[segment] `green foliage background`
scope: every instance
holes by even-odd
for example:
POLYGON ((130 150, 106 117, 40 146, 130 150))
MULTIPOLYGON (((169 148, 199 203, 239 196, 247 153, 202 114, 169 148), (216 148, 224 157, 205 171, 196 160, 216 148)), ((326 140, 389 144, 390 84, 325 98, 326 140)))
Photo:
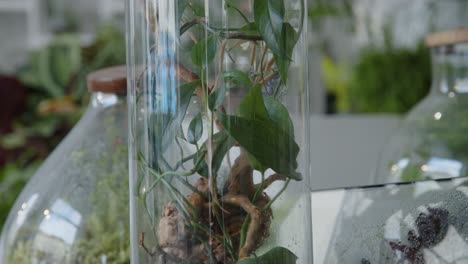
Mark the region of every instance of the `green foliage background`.
POLYGON ((125 38, 123 32, 111 25, 104 25, 97 31, 95 41, 90 45, 81 47, 78 35, 69 33, 58 34, 56 38, 48 45, 42 49, 31 52, 29 61, 18 72, 18 78, 26 88, 26 101, 23 113, 14 120, 12 132, 7 134, 0 134, 0 151, 6 151, 11 154, 5 165, 0 165, 0 230, 14 201, 24 185, 46 157, 57 145, 78 120, 87 106, 89 97, 86 84, 86 76, 89 72, 108 66, 125 64, 125 38))
MULTIPOLYGON (((373 39, 375 32, 368 31, 370 40, 355 54, 353 59, 345 59, 337 57, 327 38, 317 40, 319 52, 323 55, 320 64, 322 78, 327 92, 336 96, 336 107, 338 112, 351 113, 406 113, 425 97, 430 89, 431 75, 430 54, 428 50, 422 43, 411 47, 397 47, 393 38, 395 38, 392 26, 392 17, 382 18, 387 22, 378 35, 383 37, 383 44, 376 44, 382 42, 373 39)), ((310 3, 308 13, 312 26, 312 30, 317 31, 312 35, 320 37, 321 24, 331 20, 346 27, 345 31, 349 32, 348 36, 354 36, 357 23, 353 2, 349 0, 318 0, 310 3)), ((356 45, 350 41, 349 53, 354 53, 352 45, 356 45)))
POLYGON ((428 51, 423 45, 419 45, 416 49, 397 49, 389 48, 382 50, 370 49, 364 50, 360 56, 360 60, 354 67, 352 71, 352 76, 349 87, 353 111, 361 113, 376 113, 380 112, 391 113, 405 113, 413 107, 423 98, 428 94, 431 84, 431 75, 430 56, 428 51))

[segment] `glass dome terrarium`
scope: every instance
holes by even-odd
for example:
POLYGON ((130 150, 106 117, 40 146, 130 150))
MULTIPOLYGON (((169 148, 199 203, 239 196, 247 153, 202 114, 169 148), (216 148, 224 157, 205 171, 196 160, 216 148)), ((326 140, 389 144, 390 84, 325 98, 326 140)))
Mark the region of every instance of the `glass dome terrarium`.
POLYGON ((130 254, 128 224, 128 176, 127 117, 128 113, 126 105, 126 67, 116 67, 95 72, 88 76, 88 86, 92 93, 90 105, 79 123, 45 162, 25 187, 12 209, 2 232, 0 243, 0 262, 6 264, 27 263, 130 263, 130 254))
POLYGON ((306 3, 301 0, 207 1, 131 0, 127 9, 127 38, 129 77, 130 141, 130 194, 132 263, 312 263, 310 200, 307 190, 308 182, 308 104, 305 21, 306 3))
POLYGON ((468 137, 466 133, 468 126, 466 117, 468 106, 467 84, 468 76, 468 62, 467 58, 468 50, 468 30, 461 29, 430 35, 427 39, 427 43, 432 49, 433 75, 433 83, 430 94, 408 114, 399 132, 395 135, 382 156, 378 174, 377 183, 394 182, 408 182, 420 180, 439 179, 467 176, 468 154, 468 137))

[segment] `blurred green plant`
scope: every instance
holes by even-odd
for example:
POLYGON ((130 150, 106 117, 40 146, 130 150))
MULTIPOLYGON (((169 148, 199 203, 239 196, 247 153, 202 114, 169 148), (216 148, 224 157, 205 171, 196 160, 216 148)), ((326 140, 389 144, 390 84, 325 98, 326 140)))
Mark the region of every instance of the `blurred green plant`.
POLYGON ((336 97, 336 107, 339 112, 346 112, 350 110, 350 104, 351 106, 349 91, 349 78, 350 80, 349 67, 335 63, 331 57, 324 55, 321 61, 322 76, 324 84, 328 92, 334 94, 336 97))
POLYGON ((353 26, 357 24, 353 2, 348 0, 317 0, 310 4, 308 12, 312 27, 316 29, 318 40, 314 40, 319 46, 322 57, 321 61, 322 77, 327 92, 336 96, 336 109, 340 112, 363 113, 405 113, 418 103, 429 92, 431 77, 430 54, 426 48, 421 44, 414 48, 397 48, 394 40, 395 36, 392 26, 395 20, 392 16, 381 18, 387 21, 377 35, 370 27, 371 23, 366 23, 367 34, 370 39, 370 45, 362 49, 355 59, 356 63, 349 61, 343 62, 335 58, 337 52, 330 47, 336 39, 321 35, 321 26, 330 20, 349 28, 351 35, 354 30, 353 26))
POLYGON ((4 223, 8 215, 10 208, 13 204, 18 194, 22 189, 28 180, 39 166, 40 162, 35 162, 24 168, 20 168, 17 164, 11 163, 4 166, 0 168, 0 223, 4 223))
POLYGON ((353 9, 352 2, 348 0, 313 0, 309 5, 308 11, 308 15, 312 24, 319 23, 321 18, 328 17, 353 17, 353 9))
MULTIPOLYGON (((90 72, 101 68, 125 63, 125 38, 123 32, 111 25, 104 25, 97 31, 95 40, 91 45, 82 47, 78 36, 70 33, 59 34, 44 48, 31 52, 28 63, 18 71, 17 77, 26 88, 26 101, 21 112, 7 127, 12 127, 6 132, 0 132, 0 156, 5 158, 0 165, 0 190, 9 190, 1 193, 0 218, 0 227, 1 227, 10 207, 14 201, 25 183, 38 166, 57 145, 79 119, 88 103, 89 98, 86 83, 86 75, 90 72)), ((10 99, 6 98, 0 98, 0 104, 10 99)))
POLYGON ((363 113, 405 113, 415 106, 420 100, 428 94, 431 84, 431 70, 430 55, 428 49, 421 44, 416 49, 396 48, 387 48, 380 50, 371 48, 364 50, 360 56, 359 62, 352 68, 352 75, 349 86, 349 90, 351 98, 353 111, 363 113))
POLYGON ((322 75, 326 89, 337 96, 337 107, 339 112, 370 113, 406 113, 425 97, 429 91, 431 83, 431 74, 430 55, 428 49, 421 44, 414 49, 386 47, 382 49, 371 47, 363 50, 358 59, 358 63, 353 66, 349 66, 336 63, 326 54, 321 61, 322 75))

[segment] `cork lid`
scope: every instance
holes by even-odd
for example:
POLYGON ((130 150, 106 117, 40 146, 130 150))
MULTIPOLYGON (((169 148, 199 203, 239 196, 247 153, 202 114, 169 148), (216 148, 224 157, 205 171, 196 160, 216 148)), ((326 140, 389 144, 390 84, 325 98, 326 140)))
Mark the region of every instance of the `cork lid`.
POLYGON ((91 73, 87 76, 87 81, 88 89, 92 92, 114 93, 125 94, 127 93, 127 87, 126 68, 123 64, 123 66, 118 66, 107 68, 102 69, 91 73))
POLYGON ((438 32, 431 34, 430 34, 426 37, 425 42, 428 47, 435 47, 455 44, 468 42, 468 28, 462 28, 460 29, 456 29, 442 32, 438 32))

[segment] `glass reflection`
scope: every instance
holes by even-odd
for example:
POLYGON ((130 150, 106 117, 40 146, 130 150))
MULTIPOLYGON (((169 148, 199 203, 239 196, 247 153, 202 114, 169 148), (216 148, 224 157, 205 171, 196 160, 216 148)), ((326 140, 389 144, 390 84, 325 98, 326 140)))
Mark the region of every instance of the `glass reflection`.
POLYGON ((437 157, 429 157, 427 161, 420 164, 416 158, 413 159, 410 164, 410 158, 405 158, 401 159, 395 164, 391 166, 391 174, 394 179, 404 179, 407 181, 427 179, 441 179, 455 177, 460 177, 465 175, 465 167, 463 163, 457 160, 447 158, 437 157), (410 174, 416 174, 419 178, 413 176, 410 174))
MULTIPOLYGON (((312 193, 314 233, 314 258, 316 263, 422 263, 468 263, 468 227, 466 219, 468 219, 468 178, 459 178, 454 180, 436 181, 426 181, 409 184, 395 184, 343 190, 336 190, 312 193), (342 201, 339 206, 335 205, 335 201, 342 201), (335 223, 332 229, 329 223, 335 223)), ((442 160, 433 161, 440 162, 455 166, 456 164, 442 160)), ((429 161, 428 170, 432 166, 429 161)))
POLYGON ((69 245, 71 245, 75 239, 78 227, 81 221, 81 214, 70 206, 69 204, 60 199, 59 198, 52 206, 50 210, 48 209, 44 210, 44 218, 39 226, 39 230, 46 236, 62 241, 69 245))

